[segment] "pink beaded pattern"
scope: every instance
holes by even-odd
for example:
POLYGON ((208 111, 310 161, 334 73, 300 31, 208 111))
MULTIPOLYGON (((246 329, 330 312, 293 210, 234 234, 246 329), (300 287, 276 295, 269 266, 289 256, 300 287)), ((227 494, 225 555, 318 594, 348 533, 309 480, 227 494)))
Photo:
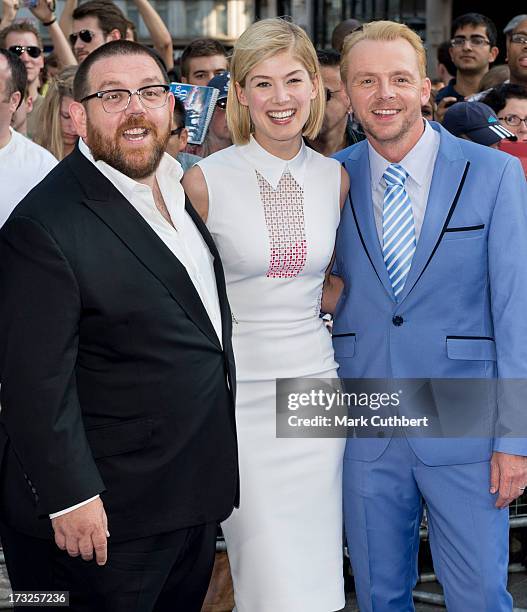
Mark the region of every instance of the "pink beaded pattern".
POLYGON ((269 266, 266 276, 272 278, 292 278, 298 276, 302 271, 306 263, 307 247, 303 206, 304 202, 304 194, 303 189, 294 179, 288 171, 283 174, 275 190, 256 170, 261 199, 264 209, 264 214, 269 236, 271 257, 269 266))

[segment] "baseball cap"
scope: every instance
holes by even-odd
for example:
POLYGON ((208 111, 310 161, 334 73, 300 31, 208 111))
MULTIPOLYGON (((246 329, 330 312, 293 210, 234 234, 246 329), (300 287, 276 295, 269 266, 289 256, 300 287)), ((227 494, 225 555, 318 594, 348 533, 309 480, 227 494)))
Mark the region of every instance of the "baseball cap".
POLYGON ((514 30, 519 24, 525 20, 527 20, 527 14, 521 14, 523 15, 518 15, 511 19, 507 24, 503 30, 504 34, 508 34, 514 30))
POLYGON ((230 82, 230 72, 223 72, 213 77, 208 83, 208 86, 218 89, 220 93, 219 92, 218 100, 226 99, 227 98, 230 82))
POLYGON ((490 146, 499 142, 504 139, 514 141, 518 139, 514 134, 501 125, 495 112, 487 105, 481 102, 458 102, 449 108, 445 114, 443 122, 443 127, 456 136, 464 135, 472 141, 486 146, 490 146))

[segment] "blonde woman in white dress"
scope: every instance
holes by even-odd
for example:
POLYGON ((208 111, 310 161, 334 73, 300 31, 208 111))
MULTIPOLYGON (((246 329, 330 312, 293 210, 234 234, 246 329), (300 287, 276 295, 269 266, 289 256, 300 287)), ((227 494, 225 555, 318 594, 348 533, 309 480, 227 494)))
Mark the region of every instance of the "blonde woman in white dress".
POLYGON ((282 19, 268 19, 253 24, 237 41, 231 63, 231 84, 227 105, 227 118, 234 145, 199 162, 185 176, 184 185, 191 200, 207 224, 222 257, 233 316, 233 340, 237 370, 237 417, 240 469, 240 506, 222 526, 232 571, 237 612, 330 612, 344 608, 342 557, 341 476, 344 439, 276 438, 275 379, 290 377, 337 377, 331 339, 319 315, 323 287, 332 256, 341 205, 349 189, 348 180, 337 161, 322 156, 304 145, 302 135, 314 139, 322 123, 325 97, 315 51, 303 29, 282 19))

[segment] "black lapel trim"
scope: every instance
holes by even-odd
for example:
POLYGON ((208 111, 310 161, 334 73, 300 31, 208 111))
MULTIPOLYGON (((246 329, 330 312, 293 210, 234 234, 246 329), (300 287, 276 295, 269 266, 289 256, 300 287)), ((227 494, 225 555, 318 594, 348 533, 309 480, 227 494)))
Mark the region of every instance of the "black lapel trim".
POLYGON ((438 248, 444 234, 456 207, 465 182, 466 178, 470 165, 470 161, 467 161, 460 184, 457 191, 447 216, 444 223, 442 230, 434 247, 428 259, 419 276, 415 281, 412 288, 417 284, 427 268, 435 253, 438 248))
POLYGON ((350 198, 350 205, 361 243, 373 269, 381 284, 384 286, 382 281, 372 260, 365 243, 358 221, 356 213, 354 208, 352 199, 350 194, 349 200, 350 198))
POLYGON ((193 206, 187 195, 185 201, 185 208, 198 230, 202 236, 214 259, 214 269, 217 286, 222 326, 222 341, 225 358, 225 362, 229 378, 230 389, 234 400, 235 396, 236 377, 234 355, 232 348, 232 316, 227 294, 226 284, 223 267, 219 253, 210 233, 202 219, 193 206))

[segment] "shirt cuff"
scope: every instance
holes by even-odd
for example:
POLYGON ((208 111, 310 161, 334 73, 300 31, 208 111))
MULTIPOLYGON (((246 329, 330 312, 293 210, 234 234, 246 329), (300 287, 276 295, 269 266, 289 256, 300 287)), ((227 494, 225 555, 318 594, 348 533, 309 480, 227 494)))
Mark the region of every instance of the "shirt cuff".
POLYGON ((53 519, 63 515, 91 502, 99 497, 99 495, 96 495, 91 498, 75 505, 67 508, 65 509, 49 515, 50 519, 53 519))

